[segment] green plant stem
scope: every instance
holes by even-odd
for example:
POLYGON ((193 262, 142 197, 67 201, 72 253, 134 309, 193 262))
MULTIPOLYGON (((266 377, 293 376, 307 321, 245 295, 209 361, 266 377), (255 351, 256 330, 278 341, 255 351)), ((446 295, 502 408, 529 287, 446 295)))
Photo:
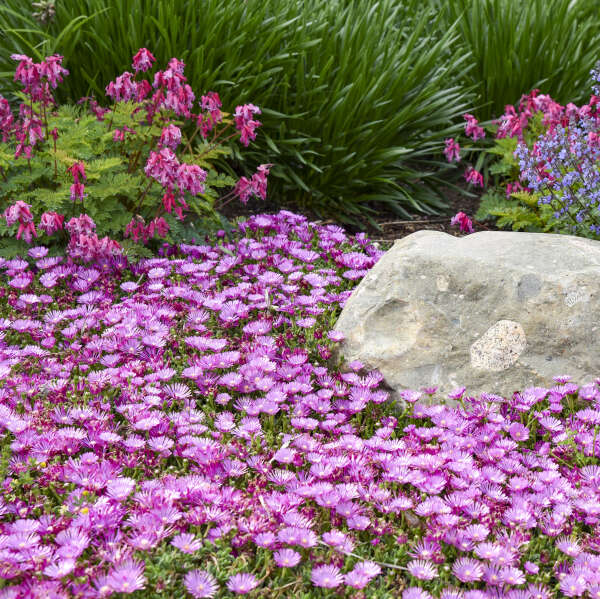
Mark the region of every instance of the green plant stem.
POLYGON ((134 213, 138 213, 141 207, 144 198, 147 194, 151 187, 153 183, 153 180, 150 180, 147 187, 144 189, 138 199, 139 200, 134 213))
POLYGON ((54 156, 54 181, 56 182, 58 176, 57 165, 57 160, 56 156, 57 152, 57 148, 56 139, 53 138, 54 156))
POLYGON ((195 130, 189 139, 184 149, 184 154, 191 151, 191 144, 201 127, 197 125, 195 130))

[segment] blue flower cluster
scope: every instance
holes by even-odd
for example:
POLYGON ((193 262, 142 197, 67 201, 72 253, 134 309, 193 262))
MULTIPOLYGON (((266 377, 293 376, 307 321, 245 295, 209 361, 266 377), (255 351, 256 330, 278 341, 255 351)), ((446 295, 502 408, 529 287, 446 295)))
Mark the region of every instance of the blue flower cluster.
POLYGON ((600 74, 600 63, 590 72, 595 83, 592 87, 594 94, 589 103, 571 114, 568 124, 557 124, 540 136, 531 149, 524 142, 518 145, 515 155, 519 161, 522 181, 526 181, 532 191, 540 195, 538 203, 550 205, 554 210, 554 216, 557 221, 556 231, 589 236, 589 233, 600 236, 600 113, 598 109, 600 74))

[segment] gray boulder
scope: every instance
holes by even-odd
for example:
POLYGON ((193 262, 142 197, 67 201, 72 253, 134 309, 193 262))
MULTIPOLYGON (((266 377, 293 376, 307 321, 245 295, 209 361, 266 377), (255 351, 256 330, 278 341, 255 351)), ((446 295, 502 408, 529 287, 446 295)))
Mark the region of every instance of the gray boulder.
POLYGON ((346 336, 339 350, 345 361, 360 360, 368 367, 379 369, 388 386, 397 391, 436 385, 443 394, 463 385, 471 396, 486 392, 509 396, 515 391, 534 386, 553 386, 552 376, 568 374, 582 384, 600 376, 600 242, 564 235, 512 232, 482 232, 460 237, 434 231, 420 231, 397 241, 360 283, 347 302, 335 327, 346 336))

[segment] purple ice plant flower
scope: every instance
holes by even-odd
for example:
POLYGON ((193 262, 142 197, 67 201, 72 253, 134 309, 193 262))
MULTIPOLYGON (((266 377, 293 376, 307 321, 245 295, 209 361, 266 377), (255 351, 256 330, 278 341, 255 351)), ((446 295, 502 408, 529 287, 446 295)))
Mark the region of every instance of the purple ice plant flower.
POLYGON ((230 592, 237 594, 246 594, 256 588, 259 584, 254 575, 247 573, 242 573, 231 576, 228 580, 227 587, 230 592))
POLYGON ((325 588, 335 588, 343 584, 344 578, 337 566, 331 565, 323 565, 319 566, 313 567, 311 575, 311 580, 315 586, 325 588))
POLYGON ((273 556, 275 563, 280 567, 293 567, 297 565, 301 560, 301 556, 298 552, 291 549, 282 549, 275 552, 273 556))
POLYGON ((212 598, 218 590, 218 584, 214 577, 209 572, 202 570, 189 570, 184 577, 184 584, 187 591, 196 599, 212 598))

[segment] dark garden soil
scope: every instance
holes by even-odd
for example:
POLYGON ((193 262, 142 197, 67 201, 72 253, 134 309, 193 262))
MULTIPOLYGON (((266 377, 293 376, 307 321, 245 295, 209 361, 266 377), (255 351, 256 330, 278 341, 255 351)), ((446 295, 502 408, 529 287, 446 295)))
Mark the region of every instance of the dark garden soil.
MULTIPOLYGON (((475 197, 468 197, 451 188, 444 192, 450 207, 446 216, 431 216, 420 214, 415 214, 409 219, 403 219, 386 208, 379 209, 375 218, 378 228, 365 221, 363 230, 372 241, 387 245, 398 239, 420 230, 434 230, 443 232, 456 236, 464 235, 457 226, 450 226, 450 218, 459 211, 466 213, 473 221, 474 232, 499 229, 489 222, 484 223, 475 221, 473 217, 479 206, 481 194, 471 188, 469 190, 475 197)), ((282 207, 268 200, 264 202, 252 198, 245 206, 237 202, 232 202, 222 209, 222 213, 230 220, 240 217, 247 217, 254 214, 278 212, 282 207)), ((322 224, 337 224, 351 233, 358 233, 362 229, 330 219, 325 221, 316 215, 305 210, 295 209, 291 205, 284 208, 303 214, 312 221, 322 224)))

